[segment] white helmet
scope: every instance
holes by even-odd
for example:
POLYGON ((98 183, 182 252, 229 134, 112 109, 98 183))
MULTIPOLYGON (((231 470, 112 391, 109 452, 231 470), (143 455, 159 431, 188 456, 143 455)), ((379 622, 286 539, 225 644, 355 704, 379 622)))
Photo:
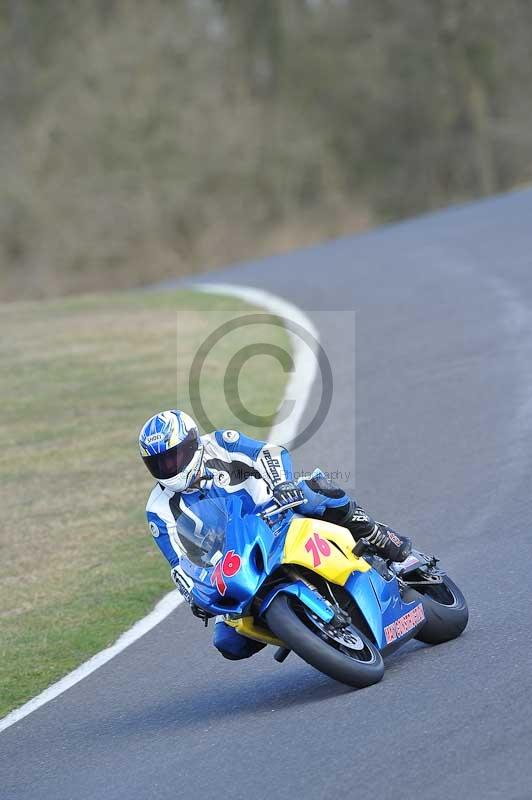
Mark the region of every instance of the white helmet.
POLYGON ((195 421, 187 414, 178 410, 169 410, 155 415, 146 422, 139 435, 139 444, 141 456, 148 469, 158 482, 175 492, 185 492, 200 475, 203 459, 203 447, 195 421))

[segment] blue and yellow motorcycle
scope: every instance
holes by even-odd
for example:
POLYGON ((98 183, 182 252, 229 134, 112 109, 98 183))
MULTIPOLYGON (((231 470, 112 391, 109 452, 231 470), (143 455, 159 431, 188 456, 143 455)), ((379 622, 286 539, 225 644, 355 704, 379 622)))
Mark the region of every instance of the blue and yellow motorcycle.
POLYGON ((360 540, 355 544, 350 532, 341 526, 298 515, 295 508, 269 509, 261 514, 244 514, 241 500, 235 495, 224 498, 201 498, 177 519, 177 534, 188 555, 181 558, 181 567, 193 581, 192 598, 195 603, 212 614, 220 615, 242 635, 277 647, 276 660, 283 661, 291 650, 321 672, 343 683, 360 688, 379 682, 384 674, 384 656, 414 638, 434 645, 458 637, 468 624, 468 608, 461 591, 439 567, 437 559, 415 551, 402 564, 386 562, 372 552, 367 542, 360 540))

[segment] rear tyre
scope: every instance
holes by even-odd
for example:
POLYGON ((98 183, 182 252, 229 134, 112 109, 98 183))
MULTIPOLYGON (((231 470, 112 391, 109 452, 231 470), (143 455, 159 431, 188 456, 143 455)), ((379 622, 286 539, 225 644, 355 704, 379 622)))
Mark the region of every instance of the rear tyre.
POLYGON ((353 687, 362 688, 378 682, 382 679, 384 672, 384 665, 382 657, 376 646, 352 624, 340 629, 333 629, 325 624, 295 597, 281 593, 275 597, 265 614, 266 621, 270 629, 285 645, 313 667, 332 678, 353 687))
POLYGON ((466 601, 461 591, 448 576, 444 574, 442 583, 425 585, 419 588, 407 587, 402 598, 407 602, 417 600, 422 602, 426 619, 425 623, 415 638, 427 644, 439 644, 457 638, 466 628, 468 621, 468 609, 466 601))

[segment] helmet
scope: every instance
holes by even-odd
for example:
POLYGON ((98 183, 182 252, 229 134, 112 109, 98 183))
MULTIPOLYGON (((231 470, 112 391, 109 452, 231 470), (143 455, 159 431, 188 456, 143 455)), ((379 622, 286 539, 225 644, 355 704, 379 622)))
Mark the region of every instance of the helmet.
POLYGON ((182 492, 187 490, 200 474, 203 457, 203 447, 196 424, 190 416, 180 410, 169 410, 155 415, 146 422, 139 435, 139 444, 141 456, 149 471, 161 484, 175 492, 182 492))

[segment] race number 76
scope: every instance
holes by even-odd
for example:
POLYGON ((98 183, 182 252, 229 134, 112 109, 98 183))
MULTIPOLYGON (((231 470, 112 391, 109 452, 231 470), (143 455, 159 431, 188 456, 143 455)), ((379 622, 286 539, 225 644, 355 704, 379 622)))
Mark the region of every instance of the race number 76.
POLYGON ((322 557, 328 557, 331 553, 331 547, 328 541, 320 536, 316 531, 305 543, 305 549, 312 554, 313 560, 313 566, 316 567, 320 565, 322 561, 322 557))
POLYGON ((227 589, 225 578, 232 578, 237 574, 241 567, 241 557, 232 550, 230 550, 225 555, 223 559, 217 563, 211 575, 210 581, 211 585, 215 586, 220 595, 224 596, 227 589))

